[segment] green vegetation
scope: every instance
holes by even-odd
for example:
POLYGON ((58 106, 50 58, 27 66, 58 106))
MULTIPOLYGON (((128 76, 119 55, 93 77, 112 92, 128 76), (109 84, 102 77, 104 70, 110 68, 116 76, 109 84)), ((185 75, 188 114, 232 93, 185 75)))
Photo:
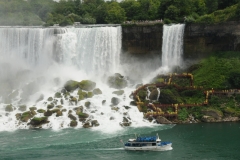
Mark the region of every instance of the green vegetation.
MULTIPOLYGON (((166 23, 180 23, 184 22, 193 23, 217 23, 232 20, 239 20, 240 10, 240 0, 122 0, 120 3, 115 0, 108 1, 100 0, 61 0, 57 2, 53 0, 2 0, 0 3, 0 25, 40 25, 51 26, 58 23, 60 26, 73 25, 74 22, 80 22, 83 24, 100 24, 115 23, 119 24, 128 21, 136 22, 137 21, 145 21, 162 20, 166 23)), ((126 25, 131 25, 134 23, 129 23, 126 25)), ((156 21, 157 24, 160 21, 156 21)))

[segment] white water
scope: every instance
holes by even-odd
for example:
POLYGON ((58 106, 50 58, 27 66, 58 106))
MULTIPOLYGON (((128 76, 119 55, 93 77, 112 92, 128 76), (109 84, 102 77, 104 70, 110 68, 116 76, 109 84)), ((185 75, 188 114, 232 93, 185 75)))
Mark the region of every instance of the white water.
MULTIPOLYGON (((71 120, 68 117, 68 111, 74 108, 83 105, 87 101, 91 102, 90 108, 84 108, 84 112, 89 114, 92 119, 98 119, 100 126, 92 129, 108 133, 124 129, 118 124, 123 121, 123 117, 131 117, 132 127, 149 126, 153 125, 143 119, 143 114, 138 111, 137 107, 133 106, 127 110, 122 106, 129 106, 131 100, 129 97, 130 93, 136 88, 130 87, 124 89, 125 92, 121 97, 111 93, 117 89, 109 88, 106 84, 106 78, 116 72, 121 73, 120 67, 121 37, 121 27, 99 27, 95 28, 58 28, 57 30, 53 28, 0 28, 0 97, 0 131, 22 129, 26 129, 30 127, 25 123, 19 123, 15 116, 18 113, 23 113, 19 110, 19 106, 24 104, 27 105, 27 110, 34 105, 38 109, 48 109, 46 104, 48 97, 54 97, 55 93, 60 91, 67 80, 74 80, 79 81, 89 79, 97 83, 96 88, 100 88, 104 93, 81 101, 76 105, 71 105, 66 99, 63 106, 67 111, 63 112, 63 116, 56 117, 54 114, 47 119, 51 122, 42 126, 44 128, 51 128, 56 130, 64 128, 68 128, 71 120), (120 109, 117 111, 112 110, 110 106, 112 97, 118 97, 122 101, 116 106, 120 109), (7 104, 11 104, 15 107, 12 112, 5 111, 7 104), (37 101, 41 96, 45 96, 43 100, 37 101), (102 105, 102 100, 106 100, 106 104, 102 105)), ((42 117, 43 113, 37 113, 36 117, 42 117)), ((82 128, 81 121, 76 128, 82 128)), ((76 91, 71 95, 76 96, 76 91)), ((61 104, 59 98, 57 104, 61 104)), ((72 114, 77 117, 73 110, 72 114)))
MULTIPOLYGON (((80 106, 84 106, 85 101, 91 101, 90 108, 84 108, 84 112, 89 114, 92 119, 98 120, 100 126, 91 129, 101 131, 107 133, 115 132, 124 129, 118 124, 123 121, 123 117, 131 117, 132 127, 155 126, 155 125, 143 119, 143 114, 138 111, 137 107, 129 105, 131 100, 129 96, 135 88, 134 84, 124 89, 125 93, 121 97, 111 93, 117 89, 109 88, 106 84, 106 78, 114 73, 120 73, 124 75, 120 70, 124 70, 120 64, 121 42, 121 27, 98 27, 94 28, 60 28, 56 29, 52 28, 0 28, 0 124, 0 131, 5 131, 30 128, 26 123, 19 123, 15 116, 18 113, 23 113, 19 110, 19 106, 23 104, 27 105, 27 110, 34 105, 38 109, 47 109, 46 104, 48 97, 54 97, 55 93, 61 91, 66 81, 71 80, 81 81, 87 79, 97 82, 96 88, 100 88, 104 93, 81 101, 76 105, 72 105, 65 99, 63 107, 67 111, 63 112, 63 116, 57 117, 54 114, 48 118, 50 122, 42 127, 57 130, 64 128, 68 128, 71 120, 68 117, 68 111, 80 106), (117 106, 119 111, 111 110, 111 97, 118 97, 121 101, 117 106), (12 112, 5 111, 7 104, 11 104, 15 107, 12 112), (127 110, 122 106, 130 106, 131 108, 127 110), (106 100, 106 104, 102 105, 102 100, 106 100), (43 100, 36 101, 43 96, 43 100)), ((177 25, 177 30, 175 25, 170 27, 164 25, 163 48, 168 48, 163 53, 162 62, 163 66, 156 70, 146 76, 145 81, 146 83, 157 74, 169 72, 169 67, 176 65, 180 65, 181 60, 182 48, 179 48, 182 44, 183 25, 177 25), (173 50, 169 52, 168 50, 173 49, 174 43, 178 43, 177 47, 173 50), (178 35, 177 41, 172 34, 178 35)), ((128 72, 135 75, 134 63, 128 66, 128 72)), ((42 117, 43 113, 37 113, 36 117, 42 117)), ((79 121, 77 128, 81 128, 82 124, 79 121)), ((77 91, 70 94, 76 97, 77 91)), ((77 117, 73 110, 72 114, 77 117)), ((57 103, 60 104, 60 98, 57 103)))
POLYGON ((182 64, 183 46, 183 39, 185 24, 175 24, 173 25, 164 25, 163 28, 163 35, 162 54, 162 66, 164 67, 168 67, 181 66, 182 64))

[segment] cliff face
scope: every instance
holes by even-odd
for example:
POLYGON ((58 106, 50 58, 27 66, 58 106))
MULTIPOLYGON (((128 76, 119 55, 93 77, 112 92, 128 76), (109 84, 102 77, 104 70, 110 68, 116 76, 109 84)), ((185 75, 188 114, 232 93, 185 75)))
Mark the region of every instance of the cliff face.
MULTIPOLYGON (((210 25, 202 24, 188 24, 185 26, 184 39, 184 57, 188 59, 197 59, 202 58, 207 56, 211 53, 217 51, 240 51, 240 22, 227 22, 229 23, 214 24, 210 25)), ((163 25, 148 25, 142 26, 123 26, 122 28, 123 32, 122 33, 123 37, 122 42, 122 47, 123 51, 133 55, 148 55, 154 53, 161 54, 163 30, 163 25)))
POLYGON ((196 59, 204 57, 215 51, 240 51, 240 23, 236 22, 231 22, 227 23, 215 24, 210 25, 196 24, 187 24, 185 28, 184 41, 184 57, 187 58, 191 58, 196 59))
POLYGON ((122 46, 123 52, 126 52, 130 54, 142 55, 143 54, 150 54, 155 53, 160 54, 162 45, 162 37, 163 29, 162 25, 147 25, 141 26, 143 25, 139 25, 137 26, 123 26, 122 29, 122 46))

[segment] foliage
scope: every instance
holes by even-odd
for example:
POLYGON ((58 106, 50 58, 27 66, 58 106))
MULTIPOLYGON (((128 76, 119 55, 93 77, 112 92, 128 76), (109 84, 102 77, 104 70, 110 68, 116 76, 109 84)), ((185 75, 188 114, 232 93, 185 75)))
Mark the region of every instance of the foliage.
POLYGON ((180 110, 179 108, 178 115, 178 119, 184 121, 182 120, 186 120, 188 117, 188 112, 186 108, 181 108, 180 110))
POLYGON ((221 53, 217 52, 210 57, 205 59, 201 61, 201 67, 193 71, 194 79, 194 85, 198 86, 202 86, 207 89, 215 88, 220 89, 224 89, 233 88, 231 87, 233 86, 229 85, 229 81, 230 73, 238 68, 240 68, 240 56, 239 52, 223 52, 221 53))

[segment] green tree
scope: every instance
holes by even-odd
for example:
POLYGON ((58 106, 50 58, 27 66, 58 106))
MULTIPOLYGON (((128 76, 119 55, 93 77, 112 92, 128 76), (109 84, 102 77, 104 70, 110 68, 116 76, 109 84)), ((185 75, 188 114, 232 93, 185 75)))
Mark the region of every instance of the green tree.
POLYGON ((165 13, 164 17, 171 20, 177 21, 177 17, 178 18, 180 14, 180 10, 176 7, 174 5, 170 5, 165 12, 165 13))
POLYGON ((119 3, 113 1, 113 3, 112 1, 109 5, 108 3, 107 10, 105 20, 108 23, 118 24, 124 22, 126 20, 125 13, 124 9, 120 7, 119 3))

